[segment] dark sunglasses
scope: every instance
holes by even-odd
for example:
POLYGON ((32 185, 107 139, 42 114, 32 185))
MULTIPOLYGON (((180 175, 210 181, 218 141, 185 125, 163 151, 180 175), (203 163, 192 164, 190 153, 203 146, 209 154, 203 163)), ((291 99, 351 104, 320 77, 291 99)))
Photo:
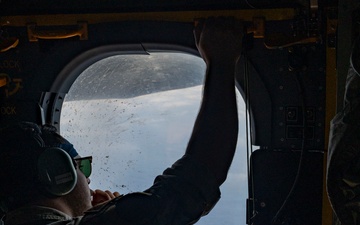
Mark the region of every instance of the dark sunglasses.
POLYGON ((87 178, 91 175, 92 169, 92 164, 91 166, 92 160, 92 156, 87 156, 89 157, 77 158, 73 159, 76 161, 78 166, 79 166, 79 169, 85 176, 87 178))

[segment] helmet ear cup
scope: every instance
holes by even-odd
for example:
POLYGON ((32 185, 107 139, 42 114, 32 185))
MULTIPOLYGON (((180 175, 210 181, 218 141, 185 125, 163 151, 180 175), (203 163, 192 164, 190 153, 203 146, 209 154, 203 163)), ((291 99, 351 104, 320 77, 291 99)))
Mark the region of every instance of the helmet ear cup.
POLYGON ((42 188, 44 188, 46 192, 54 196, 62 196, 67 194, 73 190, 77 182, 77 175, 75 167, 73 160, 65 151, 60 148, 47 148, 39 156, 37 165, 38 179, 40 183, 42 188))

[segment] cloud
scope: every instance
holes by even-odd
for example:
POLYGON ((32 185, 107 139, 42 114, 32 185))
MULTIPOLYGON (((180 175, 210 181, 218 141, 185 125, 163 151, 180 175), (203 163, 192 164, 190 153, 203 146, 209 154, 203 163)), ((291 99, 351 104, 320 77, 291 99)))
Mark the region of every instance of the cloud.
MULTIPOLYGON (((157 92, 152 92, 144 95, 122 98, 114 98, 90 100, 68 101, 64 102, 61 114, 61 133, 73 143, 82 156, 93 155, 94 172, 91 177, 91 188, 107 189, 124 193, 143 190, 151 186, 154 178, 183 155, 192 130, 195 118, 199 110, 202 91, 202 85, 189 85, 193 87, 157 92)), ((245 206, 247 194, 246 150, 244 121, 245 117, 243 101, 240 95, 238 95, 240 124, 240 130, 237 151, 226 182, 222 186, 222 198, 211 214, 197 223, 206 225, 219 224, 237 224, 241 221, 245 223, 245 206)), ((159 81, 161 73, 156 79, 159 81)))

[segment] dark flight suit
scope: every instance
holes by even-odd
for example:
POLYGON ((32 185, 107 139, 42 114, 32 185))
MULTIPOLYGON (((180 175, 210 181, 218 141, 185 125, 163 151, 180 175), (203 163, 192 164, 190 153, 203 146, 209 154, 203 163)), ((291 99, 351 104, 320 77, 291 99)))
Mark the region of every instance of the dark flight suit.
POLYGON ((331 128, 330 132, 327 177, 327 190, 331 204, 337 216, 343 225, 352 224, 360 224, 360 72, 360 42, 358 39, 353 46, 349 69, 346 82, 346 86, 343 109, 335 116, 331 122, 331 128))
POLYGON ((220 191, 213 175, 206 167, 201 165, 190 157, 186 156, 176 162, 172 167, 165 170, 164 173, 156 178, 152 187, 142 192, 128 194, 114 199, 102 205, 93 208, 86 212, 83 217, 73 218, 56 210, 49 208, 33 206, 25 208, 21 208, 7 214, 5 225, 36 224, 68 225, 87 224, 101 225, 112 224, 129 225, 127 224, 162 225, 193 224, 202 216, 207 214, 217 202, 220 197, 220 191))

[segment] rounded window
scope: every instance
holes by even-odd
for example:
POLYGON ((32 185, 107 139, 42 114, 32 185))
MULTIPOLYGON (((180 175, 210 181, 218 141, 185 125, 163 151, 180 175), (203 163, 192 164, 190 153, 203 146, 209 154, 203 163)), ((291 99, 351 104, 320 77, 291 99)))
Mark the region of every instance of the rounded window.
MULTIPOLYGON (((159 52, 148 55, 116 55, 101 60, 93 64, 80 74, 71 87, 62 106, 60 125, 62 135, 71 141, 81 156, 93 155, 93 172, 90 185, 91 189, 98 189, 116 191, 125 194, 130 192, 143 191, 151 186, 155 177, 161 173, 184 154, 200 105, 205 71, 205 64, 201 58, 186 53, 163 53, 159 52)), ((212 225, 246 223, 247 178, 244 103, 238 92, 238 103, 240 127, 237 151, 227 179, 221 188, 222 197, 210 214, 200 220, 197 224, 212 225)))

